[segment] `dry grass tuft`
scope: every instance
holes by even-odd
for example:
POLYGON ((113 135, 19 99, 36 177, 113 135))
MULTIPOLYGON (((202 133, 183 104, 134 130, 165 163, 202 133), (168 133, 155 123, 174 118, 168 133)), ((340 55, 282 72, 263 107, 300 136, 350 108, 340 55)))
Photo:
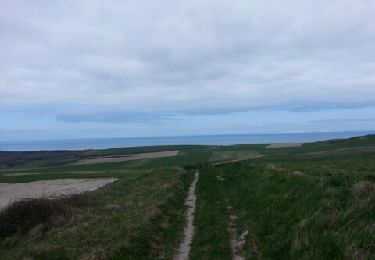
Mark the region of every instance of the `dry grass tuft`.
POLYGON ((116 203, 111 203, 113 204, 109 204, 105 206, 105 209, 110 210, 117 210, 121 208, 121 207, 120 205, 116 203))
POLYGON ((266 167, 267 169, 272 171, 275 172, 281 172, 286 170, 280 166, 276 164, 268 164, 266 167))
POLYGON ((375 183, 367 181, 360 181, 352 186, 351 191, 352 195, 356 197, 360 197, 361 196, 370 194, 374 192, 375 192, 375 183))
POLYGON ((305 176, 305 174, 303 172, 299 171, 294 171, 292 174, 292 175, 297 176, 305 176))

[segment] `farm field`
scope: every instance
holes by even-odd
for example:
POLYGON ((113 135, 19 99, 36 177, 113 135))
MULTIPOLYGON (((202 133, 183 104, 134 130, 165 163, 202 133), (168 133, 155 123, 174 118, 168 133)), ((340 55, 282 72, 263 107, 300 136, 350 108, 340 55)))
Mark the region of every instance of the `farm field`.
POLYGON ((189 188, 195 182, 194 192, 196 196, 191 245, 188 255, 192 259, 372 259, 375 253, 375 135, 370 135, 342 140, 334 140, 294 145, 268 145, 197 146, 189 145, 129 148, 77 151, 21 152, 0 152, 0 190, 7 183, 21 183, 25 185, 44 180, 79 179, 116 179, 116 181, 94 191, 58 198, 46 198, 23 200, 13 203, 0 211, 0 259, 177 259, 180 246, 185 240, 188 220, 186 214, 188 207, 186 203, 189 188), (137 160, 101 160, 94 163, 82 163, 102 157, 111 159, 126 158, 137 155, 137 160), (168 156, 152 156, 150 152, 168 156))

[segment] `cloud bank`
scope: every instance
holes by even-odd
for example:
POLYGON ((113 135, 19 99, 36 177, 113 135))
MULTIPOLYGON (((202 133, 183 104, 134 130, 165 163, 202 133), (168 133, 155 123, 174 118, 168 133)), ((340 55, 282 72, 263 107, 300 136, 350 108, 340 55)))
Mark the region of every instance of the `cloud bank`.
POLYGON ((16 140, 103 137, 262 133, 375 130, 375 2, 371 0, 284 0, 235 0, 231 1, 215 0, 172 1, 118 0, 63 0, 1 0, 0 5, 0 140, 16 140))
POLYGON ((296 0, 278 1, 252 0, 216 1, 173 1, 169 0, 161 1, 87 1, 21 1, 15 0, 0 2, 0 103, 4 106, 12 106, 68 102, 76 104, 111 107, 120 113, 191 113, 236 112, 254 109, 318 109, 343 106, 350 107, 370 106, 375 104, 375 1, 365 0, 300 1, 296 0))

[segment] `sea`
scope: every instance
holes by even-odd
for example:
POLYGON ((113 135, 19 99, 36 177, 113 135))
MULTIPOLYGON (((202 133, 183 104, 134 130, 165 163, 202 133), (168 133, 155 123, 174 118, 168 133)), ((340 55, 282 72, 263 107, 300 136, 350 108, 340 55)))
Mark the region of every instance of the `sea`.
POLYGON ((375 134, 375 130, 371 131, 332 132, 287 133, 267 134, 237 134, 215 135, 176 136, 150 137, 127 137, 105 138, 77 139, 41 140, 29 140, 25 141, 17 140, 10 141, 0 140, 0 151, 21 151, 62 150, 72 150, 95 149, 131 147, 166 145, 222 145, 245 144, 291 143, 301 143, 346 138, 371 134, 375 134))

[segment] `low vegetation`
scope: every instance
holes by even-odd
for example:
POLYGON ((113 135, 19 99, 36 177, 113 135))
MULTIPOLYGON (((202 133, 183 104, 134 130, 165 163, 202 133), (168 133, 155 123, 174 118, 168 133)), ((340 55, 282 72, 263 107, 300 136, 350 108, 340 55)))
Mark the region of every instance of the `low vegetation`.
POLYGON ((329 259, 370 259, 375 253, 375 234, 374 230, 375 214, 375 159, 364 159, 362 160, 337 160, 321 162, 256 163, 246 162, 236 163, 207 168, 201 171, 201 182, 198 189, 197 237, 193 250, 197 260, 200 254, 206 255, 206 259, 218 259, 216 254, 221 251, 222 245, 218 241, 228 241, 228 232, 225 227, 228 227, 231 213, 236 216, 236 225, 240 231, 250 233, 243 250, 247 258, 310 259, 317 259, 323 257, 329 259))
POLYGON ((182 237, 185 220, 185 208, 184 201, 195 170, 199 169, 200 175, 197 185, 197 200, 195 220, 195 233, 190 254, 191 259, 231 259, 235 253, 249 259, 373 259, 375 249, 375 135, 344 140, 334 140, 307 144, 297 147, 286 147, 267 149, 267 145, 202 146, 172 146, 93 150, 73 152, 42 152, 34 154, 22 153, 0 154, 0 182, 30 182, 36 180, 68 178, 102 178, 115 177, 120 180, 97 191, 58 200, 29 200, 18 202, 0 213, 0 222, 9 224, 0 226, 0 259, 20 259, 24 258, 45 259, 173 259, 182 237), (178 156, 133 161, 87 165, 72 165, 73 161, 100 156, 113 156, 144 152, 164 151, 179 150, 178 156), (237 234, 239 248, 233 253, 233 229, 237 234))
MULTIPOLYGON (((26 234, 23 229, 15 234, 0 240, 0 254, 2 259, 20 259, 24 257, 39 259, 101 259, 105 258, 134 259, 171 258, 180 240, 184 222, 184 203, 185 195, 192 178, 191 174, 175 169, 164 169, 144 173, 117 175, 118 181, 92 193, 86 195, 90 203, 67 219, 49 224, 47 219, 42 219, 38 225, 30 225, 26 234)), ((44 211, 49 212, 50 201, 41 200, 44 211)), ((10 212, 5 210, 5 214, 10 212)))
POLYGON ((76 195, 66 196, 54 199, 42 198, 26 199, 14 202, 0 211, 0 221, 1 225, 0 232, 0 239, 4 239, 17 233, 23 235, 30 230, 34 228, 38 225, 42 225, 39 228, 46 230, 54 226, 59 222, 61 223, 74 214, 78 214, 78 210, 88 206, 88 197, 82 194, 76 195))

